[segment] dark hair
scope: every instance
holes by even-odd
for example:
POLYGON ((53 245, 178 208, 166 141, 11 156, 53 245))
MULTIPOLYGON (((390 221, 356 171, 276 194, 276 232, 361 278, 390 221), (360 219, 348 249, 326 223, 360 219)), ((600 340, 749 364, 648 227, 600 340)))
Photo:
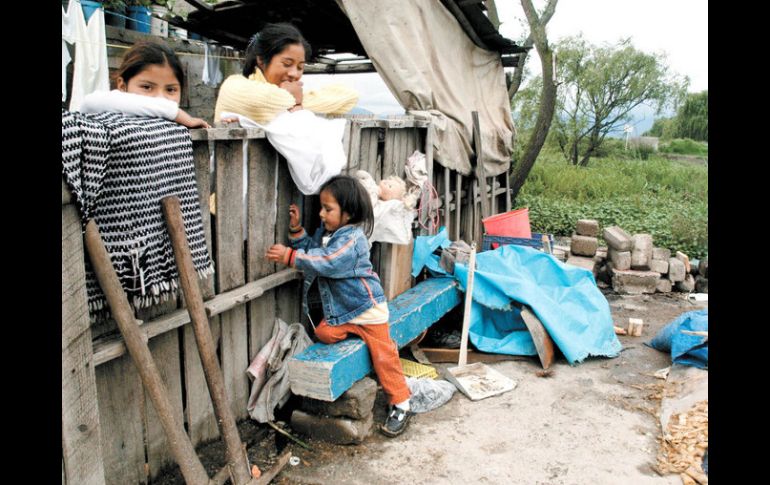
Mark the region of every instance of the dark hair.
POLYGON ((306 60, 310 59, 312 52, 311 46, 304 38, 298 29, 294 26, 288 23, 282 23, 270 24, 265 25, 261 31, 253 36, 249 43, 245 55, 245 61, 242 73, 246 78, 254 73, 257 66, 257 58, 260 57, 265 67, 268 65, 273 57, 283 51, 288 45, 295 44, 300 44, 304 47, 306 60))
POLYGON ((185 77, 183 68, 178 58, 171 48, 164 44, 150 41, 139 41, 132 46, 124 55, 122 62, 115 75, 118 78, 122 78, 125 83, 145 69, 149 65, 169 65, 179 82, 181 87, 184 87, 184 83, 185 77))
POLYGON ((370 197, 361 183, 353 177, 346 175, 338 175, 333 177, 323 184, 319 192, 328 191, 336 200, 340 207, 341 212, 346 212, 350 218, 348 222, 351 224, 359 224, 368 238, 371 234, 374 221, 373 210, 370 197))

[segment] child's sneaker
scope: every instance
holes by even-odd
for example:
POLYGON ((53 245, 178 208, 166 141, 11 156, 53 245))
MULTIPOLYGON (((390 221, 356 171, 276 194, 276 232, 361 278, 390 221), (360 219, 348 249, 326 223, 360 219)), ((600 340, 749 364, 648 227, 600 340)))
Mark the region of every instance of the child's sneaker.
POLYGON ((380 428, 381 432, 387 436, 392 437, 398 436, 405 430, 410 419, 413 414, 411 411, 406 411, 393 405, 383 425, 380 428))

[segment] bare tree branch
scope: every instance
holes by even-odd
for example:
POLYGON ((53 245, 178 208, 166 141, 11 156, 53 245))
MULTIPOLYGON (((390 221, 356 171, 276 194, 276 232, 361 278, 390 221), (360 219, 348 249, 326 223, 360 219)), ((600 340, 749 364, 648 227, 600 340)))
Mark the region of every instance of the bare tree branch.
MULTIPOLYGON (((508 90, 509 99, 512 99, 519 89, 523 78, 524 67, 528 58, 529 52, 528 50, 519 55, 518 65, 514 70, 511 84, 508 90)), ((544 28, 550 20, 554 13, 558 0, 549 0, 542 14, 539 18, 535 12, 535 17, 540 25, 544 28)), ((534 40, 530 29, 530 33, 521 46, 530 49, 534 46, 534 40)))
POLYGON ((542 86, 538 113, 536 121, 522 157, 513 169, 511 182, 512 200, 516 198, 538 156, 547 136, 554 114, 556 99, 556 86, 554 79, 553 53, 548 43, 545 28, 544 18, 550 19, 556 6, 557 0, 549 0, 546 11, 549 15, 544 14, 542 18, 538 17, 531 0, 520 0, 530 27, 530 35, 540 58, 542 70, 542 86))

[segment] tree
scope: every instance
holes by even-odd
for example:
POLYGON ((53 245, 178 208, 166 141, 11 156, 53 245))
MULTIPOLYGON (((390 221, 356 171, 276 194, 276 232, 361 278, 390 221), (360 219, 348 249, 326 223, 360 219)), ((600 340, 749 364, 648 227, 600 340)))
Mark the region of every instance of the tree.
POLYGON ((555 137, 566 159, 575 165, 586 166, 590 158, 601 145, 609 132, 618 130, 622 125, 630 121, 629 112, 642 103, 653 106, 659 114, 665 107, 678 105, 686 90, 687 80, 670 72, 662 55, 644 53, 634 48, 628 39, 620 41, 616 46, 596 46, 588 43, 581 37, 572 37, 564 40, 557 48, 559 63, 557 77, 561 81, 557 101, 558 115, 554 119, 555 137))
MULTIPOLYGON (((542 73, 540 80, 540 92, 539 109, 521 159, 514 165, 511 177, 512 200, 516 198, 538 156, 548 134, 554 114, 556 99, 556 85, 554 79, 553 53, 548 43, 545 27, 553 15, 558 0, 548 0, 542 14, 538 14, 533 5, 531 0, 520 0, 530 28, 530 34, 524 42, 522 47, 530 47, 534 44, 541 61, 542 73)), ((513 81, 509 89, 509 97, 512 99, 519 89, 527 57, 527 51, 520 55, 519 64, 513 75, 513 81)))
POLYGON ((673 121, 673 127, 674 137, 679 138, 688 138, 700 141, 708 141, 708 91, 706 90, 699 93, 689 93, 683 104, 679 109, 673 121))
POLYGON ((706 90, 699 93, 688 93, 683 105, 679 109, 675 117, 667 118, 659 118, 655 120, 652 127, 645 134, 649 136, 656 136, 664 139, 683 138, 688 138, 700 141, 708 141, 708 91, 706 90))

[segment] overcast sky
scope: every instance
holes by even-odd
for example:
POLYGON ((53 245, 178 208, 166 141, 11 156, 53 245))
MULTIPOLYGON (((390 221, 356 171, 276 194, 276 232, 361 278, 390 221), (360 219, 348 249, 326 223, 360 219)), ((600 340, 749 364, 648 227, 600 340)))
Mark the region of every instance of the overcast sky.
MULTIPOLYGON (((549 41, 554 43, 564 37, 581 33, 588 41, 598 44, 605 42, 615 43, 620 39, 629 37, 636 48, 646 52, 665 53, 669 67, 680 75, 687 75, 690 79, 690 91, 695 92, 708 89, 708 16, 707 0, 560 0, 547 29, 549 41)), ((306 88, 332 81, 348 83, 362 94, 358 105, 377 114, 402 114, 403 110, 376 73, 327 76, 304 76, 306 88)), ((501 22, 500 32, 506 37, 518 42, 522 40, 524 13, 518 0, 497 0, 498 12, 501 22)), ((527 64, 534 75, 540 73, 539 60, 534 49, 527 64)), ((542 9, 545 1, 535 0, 535 8, 542 9)))

